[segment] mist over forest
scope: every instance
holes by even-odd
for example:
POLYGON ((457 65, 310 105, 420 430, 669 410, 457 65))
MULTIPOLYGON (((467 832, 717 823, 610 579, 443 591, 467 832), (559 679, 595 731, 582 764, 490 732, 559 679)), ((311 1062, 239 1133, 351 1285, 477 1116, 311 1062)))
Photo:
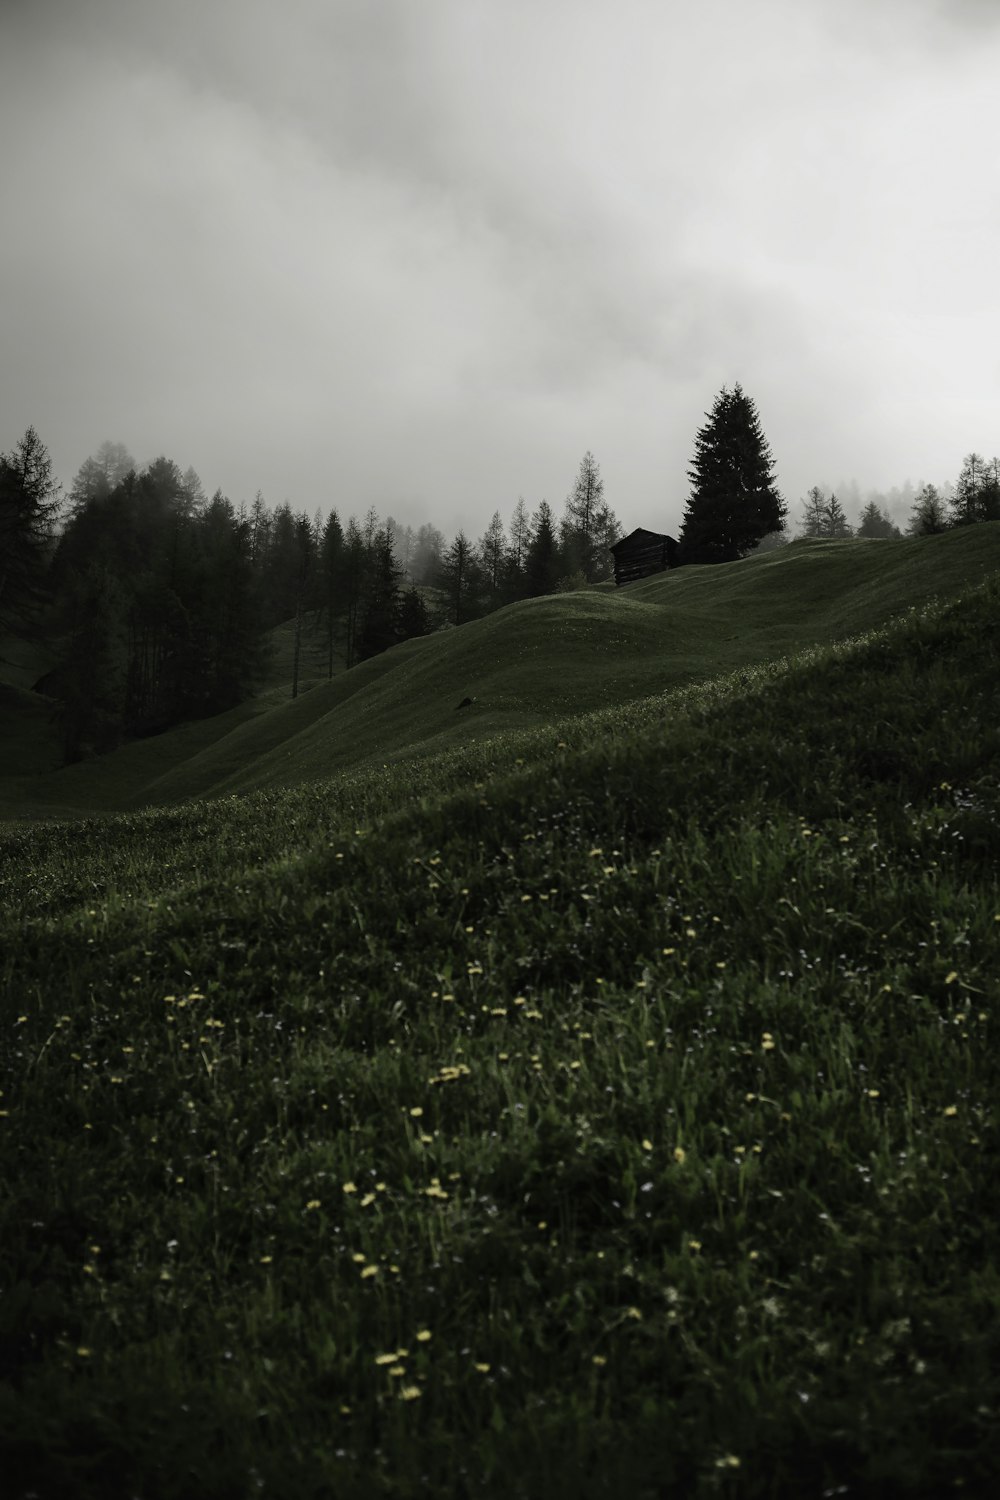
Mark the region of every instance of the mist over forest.
MULTIPOLYGON (((560 507, 518 496, 506 516, 497 509, 480 537, 460 529, 449 538, 431 519, 413 527, 370 507, 361 517, 335 505, 296 509, 288 500, 270 505, 259 490, 250 502, 207 491, 196 471, 163 454, 141 468, 123 443, 108 440, 84 460, 65 493, 39 433, 32 427, 0 458, 0 525, 4 541, 0 635, 35 644, 45 665, 31 685, 53 702, 66 762, 114 748, 124 740, 158 733, 174 724, 226 711, 254 695, 265 675, 275 627, 295 622, 290 694, 299 694, 301 650, 321 651, 328 679, 400 642, 461 625, 521 600, 617 582, 612 549, 624 536, 597 459, 588 449, 560 507)), ((855 480, 830 491, 816 484, 792 507, 780 492, 776 464, 754 404, 739 385, 722 389, 695 440, 686 511, 675 556, 681 564, 729 562, 801 537, 887 540, 1000 517, 1000 460, 968 454, 956 481, 863 492, 855 480)), ((649 516, 644 529, 659 533, 659 517, 649 516)))

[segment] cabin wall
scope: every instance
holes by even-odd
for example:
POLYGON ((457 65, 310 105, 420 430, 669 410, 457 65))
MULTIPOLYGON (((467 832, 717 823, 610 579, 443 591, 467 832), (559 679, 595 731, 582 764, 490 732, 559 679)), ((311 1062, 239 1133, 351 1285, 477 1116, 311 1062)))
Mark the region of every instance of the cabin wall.
POLYGON ((667 540, 659 540, 654 543, 640 544, 615 556, 615 581, 618 586, 667 569, 671 565, 670 548, 667 540))

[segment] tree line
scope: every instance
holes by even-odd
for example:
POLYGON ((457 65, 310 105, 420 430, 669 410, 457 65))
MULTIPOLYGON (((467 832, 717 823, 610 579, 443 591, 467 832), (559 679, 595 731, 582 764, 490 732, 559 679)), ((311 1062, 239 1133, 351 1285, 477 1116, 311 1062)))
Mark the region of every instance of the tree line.
MULTIPOLYGON (((450 541, 430 522, 413 529, 369 510, 362 519, 269 506, 259 492, 251 504, 235 505, 220 489, 208 499, 196 472, 162 456, 140 470, 124 446, 108 442, 82 464, 64 502, 44 443, 32 426, 10 452, 0 454, 0 634, 44 641, 57 663, 38 686, 57 703, 67 760, 235 706, 254 693, 264 679, 273 628, 294 621, 293 696, 298 692, 301 643, 323 644, 328 676, 430 630, 464 624, 512 602, 603 581, 612 575, 611 549, 622 530, 607 501, 599 466, 591 452, 585 453, 559 519, 545 499, 531 513, 520 496, 506 525, 497 510, 478 540, 460 530, 450 541)), ((738 386, 720 391, 695 442, 689 496, 680 533, 680 560, 685 563, 726 562, 787 540, 787 506, 777 488, 774 461, 754 401, 738 386)), ((1000 460, 967 455, 955 487, 924 485, 915 498, 907 531, 920 536, 1000 517, 1000 460)), ((901 535, 888 513, 870 501, 853 529, 838 497, 814 485, 803 502, 803 533, 811 537, 889 537, 901 535)))
MULTIPOLYGON (((688 476, 692 486, 680 533, 681 562, 715 562, 736 560, 758 549, 767 550, 788 540, 788 509, 776 486, 773 455, 765 437, 754 401, 738 385, 721 391, 696 438, 694 456, 688 476)), ((932 535, 957 527, 1000 519, 1000 457, 987 460, 975 452, 965 457, 957 483, 940 489, 925 483, 915 496, 905 533, 912 536, 932 535)), ((856 527, 852 526, 837 494, 813 485, 802 502, 801 535, 816 538, 899 538, 903 533, 887 511, 872 499, 863 507, 856 527)))
MULTIPOLYGON (((1000 458, 986 459, 974 452, 964 458, 957 482, 941 489, 930 483, 922 485, 914 498, 905 531, 910 537, 939 534, 950 529, 1000 519, 1000 458)), ((827 495, 821 487, 815 486, 808 491, 803 503, 802 535, 813 537, 899 538, 904 534, 885 509, 870 501, 863 507, 856 527, 852 526, 835 491, 827 495)))
POLYGON ((413 529, 369 510, 363 519, 268 506, 259 492, 251 504, 234 505, 219 489, 208 499, 196 472, 162 456, 140 470, 124 446, 108 442, 82 464, 63 503, 47 450, 33 427, 11 452, 0 454, 0 634, 43 641, 58 659, 39 687, 57 702, 66 760, 233 707, 257 691, 265 675, 273 627, 294 620, 293 696, 298 692, 301 645, 322 643, 329 677, 406 639, 474 619, 514 601, 600 581, 610 575, 609 547, 622 531, 605 498, 600 468, 590 451, 583 458, 560 520, 544 499, 531 514, 521 496, 506 526, 496 511, 480 540, 461 531, 450 541, 431 523, 413 529))

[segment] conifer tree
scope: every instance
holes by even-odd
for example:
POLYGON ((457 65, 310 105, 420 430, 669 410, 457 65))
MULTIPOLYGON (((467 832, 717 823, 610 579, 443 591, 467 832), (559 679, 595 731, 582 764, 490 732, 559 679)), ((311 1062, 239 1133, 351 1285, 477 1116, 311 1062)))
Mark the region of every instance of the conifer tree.
POLYGON ((477 595, 483 578, 475 548, 461 528, 442 558, 439 585, 446 595, 448 603, 448 617, 454 625, 460 625, 476 614, 477 595))
POLYGON ((401 639, 411 639, 429 634, 432 628, 429 611, 422 595, 416 586, 412 586, 400 596, 397 618, 397 627, 401 639))
POLYGON ((601 560, 598 555, 599 539, 606 528, 608 512, 604 497, 604 482, 594 455, 588 449, 581 461, 574 487, 567 497, 562 532, 567 571, 580 572, 588 582, 594 581, 601 560))
POLYGON ((898 528, 887 513, 880 509, 875 501, 871 500, 866 504, 861 513, 857 530, 857 537, 871 539, 885 539, 898 538, 901 534, 898 528))
POLYGON ((531 523, 523 496, 519 495, 510 521, 504 567, 504 602, 510 602, 523 598, 525 593, 525 565, 531 537, 531 523))
POLYGON ((492 611, 498 607, 501 602, 501 594, 507 550, 505 531, 499 511, 495 511, 487 528, 479 542, 479 556, 481 560, 483 579, 488 609, 492 611))
POLYGON ((715 400, 707 421, 697 435, 694 456, 689 475, 692 487, 681 531, 682 556, 685 562, 725 562, 745 557, 764 536, 781 528, 787 509, 775 485, 773 457, 763 433, 755 405, 737 383, 731 392, 724 387, 715 400))
POLYGON ((821 487, 813 486, 808 492, 804 504, 803 536, 814 538, 845 538, 853 534, 842 505, 835 493, 827 497, 821 487))
POLYGON ((393 526, 390 522, 377 531, 369 558, 368 595, 363 629, 361 633, 359 655, 364 660, 385 650, 399 639, 396 630, 398 622, 400 586, 403 571, 395 556, 393 526))
POLYGON ((920 536, 940 534, 946 531, 949 525, 944 501, 934 484, 925 484, 917 496, 913 506, 907 528, 907 535, 920 536))
POLYGON ((410 578, 415 585, 430 585, 437 579, 445 549, 445 538, 439 529, 430 523, 425 523, 418 528, 415 537, 409 565, 410 578))
POLYGON ((319 609, 324 623, 327 653, 327 678, 332 680, 337 621, 347 612, 344 599, 345 541, 343 529, 336 509, 332 509, 323 529, 320 546, 319 563, 319 609))
POLYGON ((59 487, 53 478, 50 454, 33 426, 29 427, 10 453, 0 453, 0 632, 31 637, 37 631, 39 614, 46 597, 45 576, 59 504, 59 487))
POLYGON ((558 545, 551 508, 546 501, 542 499, 534 516, 532 534, 526 557, 525 568, 526 595, 533 597, 554 592, 560 574, 558 545))
POLYGON ((966 455, 951 504, 953 525, 962 526, 1000 518, 1000 460, 995 458, 989 463, 976 452, 966 455))

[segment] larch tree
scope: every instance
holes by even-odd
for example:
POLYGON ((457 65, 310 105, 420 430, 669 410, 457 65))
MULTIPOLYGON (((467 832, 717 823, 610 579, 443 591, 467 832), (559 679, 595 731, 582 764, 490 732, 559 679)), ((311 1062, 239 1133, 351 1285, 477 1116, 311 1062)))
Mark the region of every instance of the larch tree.
POLYGON ((692 487, 683 522, 680 541, 684 562, 731 562, 744 557, 767 535, 781 528, 788 509, 776 487, 773 456, 765 438, 754 402, 737 383, 731 392, 725 386, 716 398, 705 424, 698 433, 689 477, 692 487))
POLYGON ((531 535, 531 524, 523 496, 519 495, 512 514, 508 532, 509 540, 509 550, 513 567, 518 574, 522 572, 531 535))
POLYGON ((976 452, 966 455, 951 504, 953 525, 962 526, 1000 518, 1000 460, 995 458, 988 462, 976 452))
POLYGON ((589 449, 581 460, 574 487, 566 498, 564 519, 562 527, 566 563, 570 572, 580 572, 588 582, 594 581, 603 559, 599 555, 599 547, 607 522, 607 508, 604 498, 604 484, 599 465, 589 449))
POLYGON ((827 497, 819 486, 812 486, 804 500, 803 535, 812 538, 845 538, 853 534, 842 505, 835 493, 827 497))
POLYGON ((525 591, 525 565, 531 538, 531 523, 523 496, 519 495, 508 528, 504 567, 504 602, 510 602, 523 598, 525 591))
POLYGON ((500 603, 507 549, 505 530, 499 511, 495 511, 487 528, 479 542, 479 555, 481 560, 488 610, 494 610, 500 603))
POLYGON ((33 426, 29 427, 10 453, 0 453, 0 633, 32 638, 39 630, 39 615, 46 598, 45 580, 59 505, 59 487, 53 477, 50 454, 33 426))

